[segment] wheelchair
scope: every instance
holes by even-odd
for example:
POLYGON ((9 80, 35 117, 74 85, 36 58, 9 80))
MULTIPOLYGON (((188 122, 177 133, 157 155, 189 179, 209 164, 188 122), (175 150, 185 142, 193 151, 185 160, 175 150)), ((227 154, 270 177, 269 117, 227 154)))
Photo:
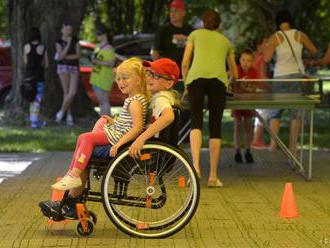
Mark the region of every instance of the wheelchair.
MULTIPOLYGON (((168 127, 161 132, 159 138, 146 142, 141 151, 141 156, 137 159, 129 156, 129 144, 121 148, 115 158, 109 158, 109 146, 98 146, 94 150, 88 166, 89 174, 85 189, 80 202, 76 204, 78 218, 77 233, 82 236, 88 236, 93 233, 94 227, 97 221, 96 215, 86 207, 87 201, 102 202, 107 215, 117 228, 131 236, 142 238, 164 238, 174 234, 179 231, 187 224, 195 214, 199 201, 200 191, 199 180, 190 158, 177 144, 180 116, 180 110, 175 108, 175 121, 168 127), (91 183, 93 178, 102 182, 99 190, 94 190, 91 183)), ((56 221, 65 219, 60 210, 49 218, 56 221)), ((69 193, 66 191, 61 202, 62 207, 69 193)))

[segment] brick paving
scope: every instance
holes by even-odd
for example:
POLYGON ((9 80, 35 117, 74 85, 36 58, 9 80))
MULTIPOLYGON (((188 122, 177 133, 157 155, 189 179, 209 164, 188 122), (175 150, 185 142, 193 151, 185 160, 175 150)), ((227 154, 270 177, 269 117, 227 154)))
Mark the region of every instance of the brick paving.
POLYGON ((30 158, 38 155, 41 159, 33 162, 22 174, 4 181, 0 186, 0 247, 98 247, 121 247, 227 247, 330 247, 330 199, 329 195, 330 183, 330 153, 326 151, 314 151, 314 166, 312 182, 307 182, 290 169, 282 153, 278 152, 272 153, 259 151, 254 153, 256 162, 250 165, 233 163, 233 150, 223 149, 219 174, 226 187, 219 189, 211 189, 206 187, 208 155, 206 149, 201 156, 204 162, 200 205, 194 218, 182 231, 168 238, 159 240, 148 240, 132 238, 116 229, 107 217, 100 203, 89 203, 88 206, 98 215, 98 222, 92 236, 88 238, 80 238, 75 234, 76 222, 72 221, 66 224, 60 223, 48 225, 46 220, 39 211, 37 205, 39 201, 49 199, 51 193, 50 186, 56 177, 63 175, 65 169, 71 158, 72 153, 66 152, 57 152, 37 154, 20 154, 20 156, 30 158), (289 221, 279 218, 278 214, 285 182, 293 181, 299 215, 298 219, 289 221))

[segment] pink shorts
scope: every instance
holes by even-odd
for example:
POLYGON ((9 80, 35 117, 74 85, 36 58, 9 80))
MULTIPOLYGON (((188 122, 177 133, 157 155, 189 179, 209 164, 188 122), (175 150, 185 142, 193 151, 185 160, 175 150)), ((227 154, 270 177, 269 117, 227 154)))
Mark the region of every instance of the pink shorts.
POLYGON ((79 67, 77 66, 66 65, 58 64, 57 67, 57 74, 74 74, 79 73, 79 67))

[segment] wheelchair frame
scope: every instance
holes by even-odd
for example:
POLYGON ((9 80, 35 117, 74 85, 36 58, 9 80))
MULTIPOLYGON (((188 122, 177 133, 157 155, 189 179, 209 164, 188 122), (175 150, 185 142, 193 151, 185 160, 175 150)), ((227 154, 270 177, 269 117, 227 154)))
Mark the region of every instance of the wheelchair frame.
MULTIPOLYGON (((88 236, 92 234, 94 230, 94 226, 97 222, 97 217, 93 212, 88 210, 86 203, 87 201, 102 202, 107 215, 112 222, 122 231, 134 237, 147 238, 165 238, 181 230, 191 219, 194 215, 197 209, 199 200, 200 190, 199 182, 197 174, 188 155, 180 148, 176 145, 173 145, 160 141, 166 139, 173 142, 177 142, 178 136, 177 128, 178 124, 178 113, 176 110, 175 115, 175 122, 169 127, 162 131, 160 135, 161 140, 148 140, 141 150, 142 155, 138 160, 129 156, 128 151, 130 144, 127 144, 120 149, 116 157, 108 159, 91 157, 88 167, 88 176, 86 185, 80 202, 76 204, 78 218, 77 233, 82 236, 88 236), (176 203, 182 199, 182 206, 178 206, 171 216, 166 216, 165 218, 152 221, 146 217, 146 221, 137 219, 140 217, 129 216, 142 211, 144 212, 149 211, 152 219, 152 211, 157 211, 158 215, 169 201, 176 203), (127 191, 133 187, 129 186, 130 180, 140 180, 146 182, 142 189, 142 196, 137 196, 131 195, 127 191), (93 177, 99 180, 102 178, 101 191, 93 191, 91 181, 93 177), (136 207, 135 211, 125 212, 126 208, 131 208, 136 207), (163 166, 158 162, 163 160, 163 166), (154 197, 156 193, 160 196, 154 197), (134 165, 130 165, 131 161, 134 165), (111 184, 112 180, 114 185, 111 184)), ((66 218, 61 214, 61 210, 67 199, 69 191, 66 191, 61 202, 58 212, 49 218, 55 221, 60 221, 66 218)))

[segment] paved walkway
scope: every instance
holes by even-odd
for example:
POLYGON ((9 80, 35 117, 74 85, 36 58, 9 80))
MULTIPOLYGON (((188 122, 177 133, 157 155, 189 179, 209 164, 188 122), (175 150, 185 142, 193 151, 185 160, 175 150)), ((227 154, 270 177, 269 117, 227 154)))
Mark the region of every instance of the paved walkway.
MULTIPOLYGON (((305 182, 303 178, 290 170, 282 153, 255 152, 256 163, 251 165, 242 164, 238 166, 232 162, 232 150, 225 149, 222 153, 220 172, 225 187, 220 189, 210 189, 206 187, 206 182, 203 178, 200 205, 194 218, 183 230, 170 238, 159 240, 148 240, 132 238, 117 230, 105 215, 101 204, 95 203, 89 203, 90 208, 98 215, 98 223, 93 235, 88 238, 77 238, 75 231, 77 222, 70 222, 65 225, 61 224, 48 225, 46 220, 40 213, 36 203, 42 200, 49 199, 51 193, 49 186, 57 176, 63 175, 66 167, 71 158, 71 153, 59 152, 36 154, 19 154, 22 159, 31 160, 35 157, 42 157, 34 162, 21 174, 7 179, 0 184, 0 247, 121 247, 238 247, 330 247, 330 199, 329 195, 330 183, 330 152, 314 152, 313 182, 305 182), (287 221, 278 217, 280 204, 285 182, 293 182, 300 217, 293 221, 287 221)), ((202 159, 208 167, 208 154, 204 150, 202 159)), ((206 179, 208 168, 204 168, 202 172, 206 179)))

